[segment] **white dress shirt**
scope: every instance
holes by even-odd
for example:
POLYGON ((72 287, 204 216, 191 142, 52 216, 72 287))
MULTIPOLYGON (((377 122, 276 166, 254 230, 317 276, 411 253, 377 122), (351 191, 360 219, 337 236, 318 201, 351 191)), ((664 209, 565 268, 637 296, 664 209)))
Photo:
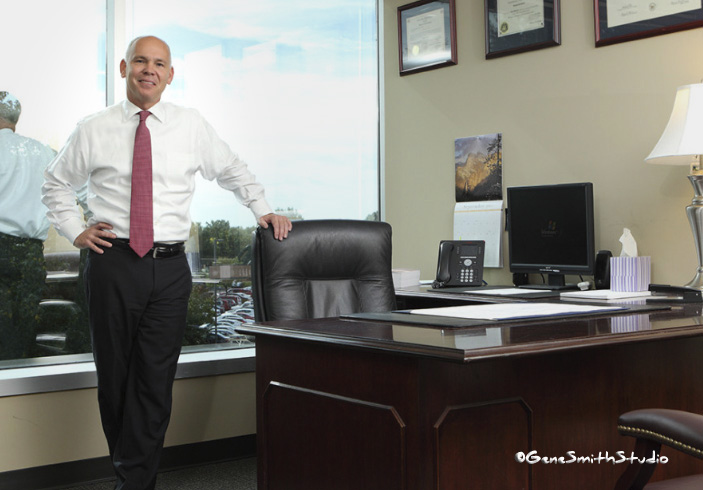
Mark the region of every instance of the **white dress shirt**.
POLYGON ((17 134, 10 129, 0 129, 0 233, 23 238, 31 238, 43 240, 47 238, 49 223, 46 217, 46 208, 41 201, 41 190, 44 179, 44 171, 56 154, 51 148, 33 139, 17 134))
MULTIPOLYGON (((139 108, 127 100, 82 120, 45 173, 44 196, 43 201, 49 209, 49 219, 59 233, 67 237, 72 243, 85 228, 99 222, 106 222, 113 226, 112 232, 120 238, 129 238, 131 172, 135 134, 139 121, 139 108), (90 213, 87 224, 76 202, 76 192, 88 181, 87 206, 90 213)), ((238 201, 251 209, 257 219, 272 212, 265 199, 263 187, 248 170, 246 165, 217 135, 214 130, 196 110, 181 107, 165 102, 159 102, 150 109, 151 114, 146 121, 151 136, 152 154, 154 240, 158 242, 184 241, 188 239, 191 225, 190 206, 193 196, 196 171, 209 180, 217 179, 220 186, 233 192, 238 201)))

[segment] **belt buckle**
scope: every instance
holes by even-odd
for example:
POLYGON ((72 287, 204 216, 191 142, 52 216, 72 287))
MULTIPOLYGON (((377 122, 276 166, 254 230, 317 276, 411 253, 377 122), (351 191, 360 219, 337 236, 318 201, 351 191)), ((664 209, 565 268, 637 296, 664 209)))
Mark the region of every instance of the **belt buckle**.
POLYGON ((151 251, 152 256, 154 259, 161 258, 167 258, 172 257, 179 254, 183 251, 183 244, 174 244, 172 245, 155 245, 151 251))

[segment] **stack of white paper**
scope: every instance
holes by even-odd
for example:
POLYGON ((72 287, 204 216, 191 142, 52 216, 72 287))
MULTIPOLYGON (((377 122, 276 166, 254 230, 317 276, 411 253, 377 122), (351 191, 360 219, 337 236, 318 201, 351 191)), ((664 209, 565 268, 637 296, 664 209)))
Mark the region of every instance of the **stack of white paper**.
POLYGON ((420 270, 400 269, 392 269, 392 273, 394 286, 395 289, 400 289, 411 286, 418 286, 420 282, 420 270))

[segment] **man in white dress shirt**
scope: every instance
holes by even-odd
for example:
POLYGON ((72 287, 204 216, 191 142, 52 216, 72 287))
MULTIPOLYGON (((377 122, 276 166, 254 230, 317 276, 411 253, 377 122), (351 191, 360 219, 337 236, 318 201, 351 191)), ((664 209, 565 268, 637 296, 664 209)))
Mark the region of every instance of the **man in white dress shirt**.
POLYGON ((21 358, 29 355, 35 339, 38 309, 46 277, 43 253, 43 242, 47 237, 49 223, 46 217, 46 208, 41 201, 41 189, 43 182, 43 172, 56 153, 51 148, 33 139, 19 135, 15 131, 21 112, 21 105, 18 99, 9 93, 2 91, 0 95, 0 360, 21 358))
POLYGON ((90 249, 85 271, 93 349, 98 375, 98 393, 102 422, 117 478, 116 490, 153 490, 164 437, 170 415, 172 386, 184 330, 191 278, 183 247, 191 226, 189 207, 193 196, 195 172, 199 172, 206 178, 233 192, 238 201, 250 208, 260 225, 265 228, 272 227, 275 238, 284 239, 292 227, 288 218, 274 214, 264 198, 264 190, 237 155, 220 138, 198 112, 161 101, 161 95, 174 76, 169 46, 160 39, 149 36, 132 40, 120 65, 121 75, 126 81, 127 100, 82 120, 47 171, 43 199, 49 210, 49 218, 57 230, 80 248, 90 249), (142 258, 130 248, 130 202, 133 152, 140 111, 150 111, 145 120, 151 138, 153 205, 153 249, 142 258), (77 205, 75 192, 88 181, 87 205, 91 216, 86 224, 77 205))

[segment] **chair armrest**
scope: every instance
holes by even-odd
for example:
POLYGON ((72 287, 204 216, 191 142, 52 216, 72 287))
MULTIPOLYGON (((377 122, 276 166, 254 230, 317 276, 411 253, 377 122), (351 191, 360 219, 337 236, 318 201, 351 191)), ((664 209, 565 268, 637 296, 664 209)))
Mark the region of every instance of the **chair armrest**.
POLYGON ((666 409, 640 409, 622 414, 618 420, 618 430, 620 434, 653 441, 673 448, 703 460, 703 416, 688 412, 666 409))

